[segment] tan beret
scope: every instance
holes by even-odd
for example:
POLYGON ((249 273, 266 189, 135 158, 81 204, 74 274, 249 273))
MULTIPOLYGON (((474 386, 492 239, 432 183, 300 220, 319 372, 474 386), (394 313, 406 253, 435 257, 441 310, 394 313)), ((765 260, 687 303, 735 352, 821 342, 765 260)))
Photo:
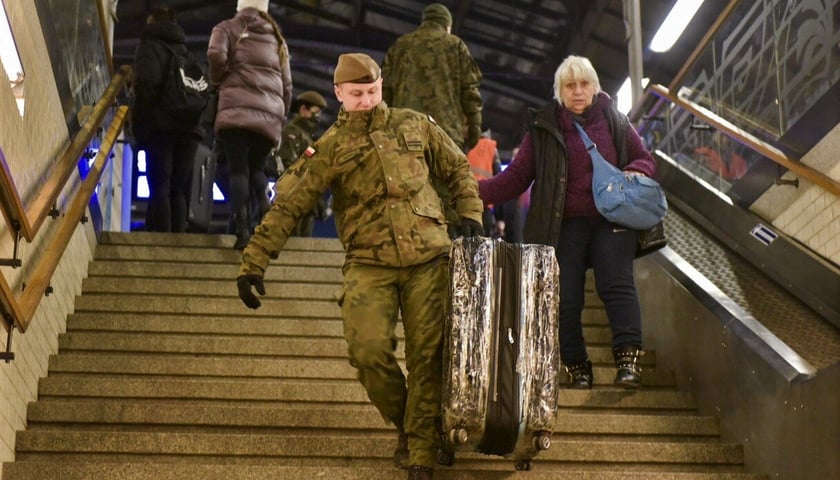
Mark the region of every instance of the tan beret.
POLYGON ((376 61, 366 54, 360 53, 350 53, 340 55, 334 73, 334 83, 336 85, 347 82, 358 83, 372 83, 380 78, 380 68, 376 61))
POLYGON ((295 98, 300 102, 305 102, 306 104, 313 105, 317 106, 323 109, 327 108, 327 104, 325 99, 322 95, 315 91, 310 90, 301 93, 295 98))

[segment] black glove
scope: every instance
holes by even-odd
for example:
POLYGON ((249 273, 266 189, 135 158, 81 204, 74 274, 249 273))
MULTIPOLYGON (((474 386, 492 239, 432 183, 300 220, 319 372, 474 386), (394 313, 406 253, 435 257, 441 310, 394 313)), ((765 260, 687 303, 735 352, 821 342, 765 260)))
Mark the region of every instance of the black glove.
POLYGON ((476 237, 484 235, 484 231, 483 227, 480 223, 468 218, 463 218, 461 221, 461 232, 464 237, 476 237))
POLYGON ((254 295, 250 286, 254 286, 256 290, 261 296, 266 294, 262 276, 255 274, 247 274, 237 277, 237 285, 239 296, 243 303, 248 307, 252 309, 256 309, 260 307, 261 303, 259 299, 254 295))
POLYGON ((479 140, 481 135, 481 125, 469 125, 467 133, 466 142, 467 149, 468 151, 475 147, 479 140))

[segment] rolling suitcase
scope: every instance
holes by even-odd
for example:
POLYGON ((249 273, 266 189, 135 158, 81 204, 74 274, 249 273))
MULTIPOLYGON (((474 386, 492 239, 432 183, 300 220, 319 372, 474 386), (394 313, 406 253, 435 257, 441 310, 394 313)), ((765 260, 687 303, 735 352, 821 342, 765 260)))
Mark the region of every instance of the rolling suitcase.
POLYGON ((512 244, 496 239, 478 237, 455 239, 450 256, 450 310, 444 332, 444 371, 442 401, 442 446, 437 460, 444 465, 452 465, 457 451, 474 451, 513 458, 516 470, 530 470, 532 458, 551 446, 551 435, 557 415, 558 374, 560 370, 558 317, 559 311, 559 271, 553 247, 527 244, 512 244))
POLYGON ((188 207, 188 223, 192 232, 208 232, 212 216, 213 200, 213 187, 216 168, 216 160, 212 150, 202 143, 199 143, 195 156, 191 182, 190 200, 188 207))

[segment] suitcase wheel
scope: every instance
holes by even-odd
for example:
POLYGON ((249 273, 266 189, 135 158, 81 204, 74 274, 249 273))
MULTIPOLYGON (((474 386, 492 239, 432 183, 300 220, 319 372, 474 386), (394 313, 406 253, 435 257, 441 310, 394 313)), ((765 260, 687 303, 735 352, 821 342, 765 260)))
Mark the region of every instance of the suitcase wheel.
POLYGON ((437 458, 438 464, 445 466, 452 466, 455 461, 455 457, 454 452, 447 451, 439 448, 437 458))
POLYGON ((530 471, 531 469, 532 463, 531 465, 531 460, 525 459, 517 459, 514 463, 515 469, 518 471, 530 471))
POLYGON ((534 448, 538 451, 548 450, 551 445, 551 434, 547 432, 542 432, 534 436, 533 442, 534 448))
POLYGON ((469 435, 466 429, 462 428, 453 428, 449 433, 449 439, 450 444, 455 445, 465 445, 469 439, 469 435))

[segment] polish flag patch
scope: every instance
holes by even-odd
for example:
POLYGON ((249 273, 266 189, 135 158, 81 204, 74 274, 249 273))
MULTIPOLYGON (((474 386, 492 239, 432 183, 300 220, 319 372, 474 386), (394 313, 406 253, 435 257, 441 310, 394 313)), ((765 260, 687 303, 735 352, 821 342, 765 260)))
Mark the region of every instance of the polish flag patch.
POLYGON ((303 154, 307 156, 307 157, 311 157, 316 153, 316 149, 311 146, 309 146, 304 150, 303 154))

